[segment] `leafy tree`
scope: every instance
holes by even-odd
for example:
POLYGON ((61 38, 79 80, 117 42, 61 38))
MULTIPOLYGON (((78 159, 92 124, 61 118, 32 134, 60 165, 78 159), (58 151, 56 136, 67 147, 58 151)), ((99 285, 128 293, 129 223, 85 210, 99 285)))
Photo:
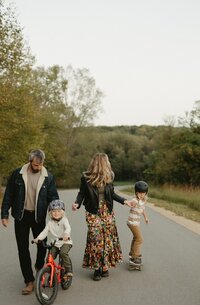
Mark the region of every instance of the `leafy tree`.
POLYGON ((91 124, 100 109, 100 105, 102 94, 96 87, 93 78, 89 76, 89 71, 85 69, 74 71, 70 65, 67 69, 57 66, 53 66, 46 69, 43 67, 38 67, 34 70, 33 77, 31 94, 38 105, 42 114, 44 123, 43 132, 45 139, 43 147, 48 152, 48 167, 58 178, 60 185, 64 183, 70 185, 73 179, 71 173, 70 178, 68 173, 74 172, 74 151, 77 144, 77 139, 81 133, 81 128, 91 124))
POLYGON ((175 184, 190 185, 195 186, 199 184, 200 173, 198 169, 199 169, 200 165, 200 137, 198 133, 194 132, 192 128, 188 128, 184 127, 180 128, 174 128, 169 126, 162 130, 162 133, 157 134, 157 135, 154 139, 153 151, 148 158, 147 167, 145 173, 150 180, 155 183, 162 184, 168 183, 169 184, 175 184))
POLYGON ((189 111, 186 112, 184 117, 179 117, 178 120, 179 126, 189 127, 195 129, 195 128, 199 130, 200 122, 200 100, 199 100, 195 102, 194 105, 193 109, 189 112, 189 111))
POLYGON ((21 164, 25 159, 24 152, 28 152, 35 145, 40 143, 40 122, 38 119, 38 113, 33 100, 29 93, 31 74, 33 62, 33 58, 30 54, 28 47, 24 44, 22 31, 15 17, 15 15, 11 7, 6 7, 1 1, 0 6, 0 38, 1 42, 0 47, 0 118, 0 155, 1 177, 8 174, 8 173, 13 167, 21 164))
POLYGON ((77 127, 86 126, 93 123, 95 118, 97 117, 99 112, 101 112, 101 98, 103 97, 103 93, 96 87, 96 83, 94 79, 90 74, 88 69, 84 68, 75 70, 69 65, 65 71, 66 78, 68 79, 68 82, 66 90, 66 104, 72 107, 77 118, 78 118, 77 127))

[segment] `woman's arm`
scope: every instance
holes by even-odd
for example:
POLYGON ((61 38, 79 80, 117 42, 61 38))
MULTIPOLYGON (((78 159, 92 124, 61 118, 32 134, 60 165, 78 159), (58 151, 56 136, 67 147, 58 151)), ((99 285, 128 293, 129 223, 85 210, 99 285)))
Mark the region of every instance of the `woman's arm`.
POLYGON ((85 197, 85 195, 86 183, 87 183, 85 178, 83 175, 81 178, 80 188, 76 198, 75 203, 73 203, 72 208, 74 210, 76 210, 78 207, 79 209, 85 197))
POLYGON ((122 197, 115 193, 114 188, 112 185, 113 191, 113 196, 112 196, 114 200, 122 204, 126 205, 130 207, 135 207, 137 203, 135 200, 136 199, 128 200, 126 198, 122 197))

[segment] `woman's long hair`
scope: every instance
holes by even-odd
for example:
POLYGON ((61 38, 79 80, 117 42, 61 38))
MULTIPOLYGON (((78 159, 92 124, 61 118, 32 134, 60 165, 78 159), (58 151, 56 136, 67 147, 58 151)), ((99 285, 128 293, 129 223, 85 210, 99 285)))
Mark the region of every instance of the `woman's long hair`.
POLYGON ((107 154, 103 153, 96 153, 93 157, 88 167, 87 172, 84 173, 87 180, 90 183, 94 186, 98 187, 102 187, 109 183, 112 183, 114 178, 114 173, 112 170, 110 162, 108 157, 107 154))

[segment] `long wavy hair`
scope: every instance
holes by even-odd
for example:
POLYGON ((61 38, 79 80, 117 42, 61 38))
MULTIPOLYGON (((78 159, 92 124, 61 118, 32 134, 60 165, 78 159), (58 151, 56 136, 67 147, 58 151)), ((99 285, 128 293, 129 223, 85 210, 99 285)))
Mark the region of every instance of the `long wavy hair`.
POLYGON ((113 182, 114 178, 114 173, 112 170, 110 162, 108 157, 107 154, 103 153, 96 153, 93 157, 89 165, 87 170, 84 174, 88 182, 92 185, 97 187, 101 187, 105 186, 105 185, 113 182))

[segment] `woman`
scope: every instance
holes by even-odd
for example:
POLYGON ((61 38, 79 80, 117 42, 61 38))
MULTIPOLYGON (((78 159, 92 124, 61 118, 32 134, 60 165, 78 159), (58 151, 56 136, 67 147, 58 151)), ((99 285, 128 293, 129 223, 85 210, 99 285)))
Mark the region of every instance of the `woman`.
POLYGON ((86 220, 88 228, 87 239, 83 262, 83 268, 87 267, 95 270, 94 273, 93 280, 98 281, 102 279, 100 278, 109 276, 108 268, 117 266, 115 265, 122 261, 122 255, 113 209, 113 200, 131 207, 133 205, 129 201, 122 197, 121 197, 114 192, 113 182, 114 176, 108 157, 105 153, 96 153, 93 157, 86 172, 84 172, 81 178, 81 182, 80 189, 76 198, 75 203, 72 204, 72 210, 78 210, 82 203, 85 207, 86 213, 86 220))

